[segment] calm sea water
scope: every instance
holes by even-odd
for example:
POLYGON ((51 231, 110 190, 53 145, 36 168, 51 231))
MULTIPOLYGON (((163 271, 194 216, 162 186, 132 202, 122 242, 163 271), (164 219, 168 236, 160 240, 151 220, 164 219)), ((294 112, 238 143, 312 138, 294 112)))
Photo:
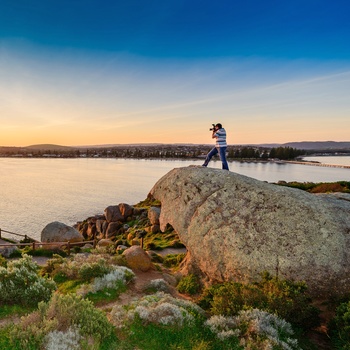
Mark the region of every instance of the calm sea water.
MULTIPOLYGON (((102 213, 107 206, 122 203, 135 204, 145 199, 156 181, 173 168, 193 165, 201 165, 202 161, 139 160, 123 159, 26 159, 0 158, 0 229, 28 235, 39 240, 42 229, 49 223, 53 221, 59 221, 71 225, 90 216, 102 213)), ((234 172, 268 182, 287 181, 299 181, 326 182, 346 180, 350 180, 350 169, 344 169, 291 164, 262 163, 246 162, 230 162, 230 170, 234 172)), ((350 165, 350 157, 321 157, 310 159, 328 163, 338 161, 345 165, 350 165)), ((220 168, 222 164, 218 161, 212 161, 209 167, 220 168)))

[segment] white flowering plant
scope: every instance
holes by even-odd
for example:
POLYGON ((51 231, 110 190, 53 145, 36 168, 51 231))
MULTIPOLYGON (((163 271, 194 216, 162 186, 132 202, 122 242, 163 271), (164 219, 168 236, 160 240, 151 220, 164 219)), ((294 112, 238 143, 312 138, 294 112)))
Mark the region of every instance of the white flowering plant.
POLYGON ((126 267, 122 266, 111 266, 111 271, 100 277, 94 278, 92 282, 88 284, 84 284, 77 290, 77 294, 84 296, 88 295, 89 296, 100 291, 106 290, 107 292, 112 291, 122 292, 126 290, 127 283, 133 279, 135 275, 132 270, 126 267))
POLYGON ((293 339, 294 333, 292 327, 288 322, 264 311, 255 309, 240 311, 237 316, 227 316, 217 315, 213 316, 204 323, 219 339, 224 340, 231 337, 238 337, 240 340, 240 345, 244 347, 244 349, 261 349, 266 350, 270 349, 279 350, 295 350, 299 349, 298 342, 294 337, 293 339))
POLYGON ((9 349, 34 349, 67 350, 81 349, 88 350, 101 348, 101 344, 107 340, 112 340, 117 341, 113 327, 102 310, 95 308, 91 302, 74 294, 67 295, 55 294, 48 303, 40 302, 38 310, 21 319, 20 323, 14 325, 10 331, 9 340, 9 349))
POLYGON ((130 325, 135 319, 140 319, 144 325, 151 323, 161 325, 182 327, 186 324, 188 325, 193 323, 196 317, 204 316, 204 311, 194 303, 186 300, 174 298, 170 295, 163 292, 159 292, 155 294, 146 296, 134 302, 127 306, 122 306, 118 305, 113 308, 111 312, 111 318, 114 325, 119 328, 130 325))
POLYGON ((52 293, 56 288, 56 284, 50 279, 39 276, 38 271, 39 267, 33 260, 31 256, 27 255, 23 255, 21 259, 10 261, 7 265, 7 267, 0 267, 0 304, 17 304, 25 306, 36 306, 41 301, 46 301, 50 299, 52 293))
POLYGON ((163 279, 153 279, 155 280, 151 280, 144 288, 144 291, 147 293, 152 294, 157 292, 160 291, 167 293, 169 293, 170 289, 170 287, 168 283, 163 279))

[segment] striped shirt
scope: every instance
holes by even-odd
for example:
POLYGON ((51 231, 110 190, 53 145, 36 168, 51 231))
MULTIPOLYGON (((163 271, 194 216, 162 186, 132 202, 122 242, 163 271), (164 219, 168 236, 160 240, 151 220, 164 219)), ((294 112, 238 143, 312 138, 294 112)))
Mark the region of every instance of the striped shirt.
POLYGON ((216 139, 216 147, 227 147, 226 138, 226 132, 224 128, 220 128, 214 135, 214 136, 216 139))

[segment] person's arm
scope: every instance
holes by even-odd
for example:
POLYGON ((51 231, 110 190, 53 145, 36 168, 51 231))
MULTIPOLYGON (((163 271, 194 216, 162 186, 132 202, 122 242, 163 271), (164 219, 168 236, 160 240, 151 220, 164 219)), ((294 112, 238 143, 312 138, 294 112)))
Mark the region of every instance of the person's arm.
POLYGON ((212 137, 213 139, 218 137, 218 135, 216 135, 216 133, 219 129, 214 128, 212 132, 212 137))

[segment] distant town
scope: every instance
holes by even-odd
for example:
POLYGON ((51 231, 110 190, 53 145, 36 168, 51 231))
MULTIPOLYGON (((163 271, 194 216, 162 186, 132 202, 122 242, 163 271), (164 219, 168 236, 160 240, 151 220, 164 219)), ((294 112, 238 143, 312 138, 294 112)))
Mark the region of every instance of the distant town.
MULTIPOLYGON (((91 146, 71 147, 47 144, 24 147, 0 147, 0 157, 35 158, 128 158, 151 159, 189 159, 204 158, 213 145, 181 144, 143 144, 121 145, 111 145, 91 146)), ((264 145, 230 145, 227 149, 227 158, 232 160, 246 159, 265 160, 272 159, 291 160, 301 156, 312 155, 350 155, 350 142, 318 142, 291 143, 280 145, 276 144, 264 145), (305 149, 299 148, 304 145, 305 149)))

